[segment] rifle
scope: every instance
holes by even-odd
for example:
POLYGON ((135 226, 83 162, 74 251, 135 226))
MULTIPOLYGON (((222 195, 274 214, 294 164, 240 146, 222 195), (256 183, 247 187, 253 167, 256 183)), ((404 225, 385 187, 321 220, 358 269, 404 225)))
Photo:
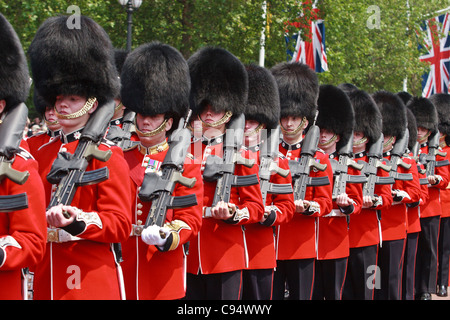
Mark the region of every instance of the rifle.
POLYGON ((393 184, 395 181, 393 177, 381 177, 377 176, 378 167, 387 172, 390 172, 391 167, 382 163, 381 159, 382 159, 383 142, 384 138, 382 133, 378 140, 370 146, 367 155, 369 159, 367 163, 361 160, 357 162, 363 164, 364 168, 361 172, 367 176, 367 182, 363 186, 363 196, 369 196, 373 199, 375 195, 374 191, 376 184, 386 185, 384 184, 393 184))
POLYGON ((444 157, 446 156, 446 153, 439 151, 439 141, 440 135, 438 129, 435 133, 428 138, 428 154, 420 154, 419 159, 420 163, 424 164, 426 168, 426 176, 434 176, 436 167, 446 166, 450 164, 449 160, 445 159, 446 160, 437 161, 436 158, 437 155, 444 157))
POLYGON ((131 141, 131 132, 134 125, 134 121, 136 114, 135 112, 128 109, 126 109, 124 113, 123 120, 122 129, 118 126, 111 126, 108 131, 107 135, 107 139, 108 139, 114 142, 123 150, 133 147, 137 142, 131 141))
MULTIPOLYGON (((295 200, 304 200, 307 186, 321 186, 330 184, 328 176, 318 177, 310 177, 309 175, 311 168, 314 168, 321 171, 325 171, 328 165, 324 164, 321 164, 315 161, 314 156, 317 150, 318 143, 320 136, 320 129, 314 122, 304 137, 302 144, 300 161, 289 160, 289 166, 294 184, 293 191, 295 200)), ((316 119, 318 114, 316 113, 316 119)))
POLYGON ((398 166, 400 166, 406 169, 410 169, 412 164, 408 164, 403 161, 402 158, 404 154, 407 149, 409 137, 409 131, 407 128, 402 138, 397 140, 393 147, 394 148, 390 151, 391 155, 390 160, 385 160, 387 161, 387 165, 391 167, 389 174, 392 177, 396 180, 410 181, 414 179, 411 173, 401 173, 397 172, 398 166))
POLYGON ((348 166, 352 167, 360 171, 365 167, 361 163, 357 163, 352 159, 353 143, 352 134, 351 137, 346 144, 341 147, 338 151, 338 161, 334 159, 330 159, 333 171, 334 178, 334 182, 332 196, 333 201, 335 201, 338 195, 346 192, 346 183, 363 183, 367 182, 367 177, 364 175, 348 175, 348 166))
POLYGON ((177 182, 191 189, 195 184, 196 178, 187 178, 182 175, 183 167, 191 139, 191 133, 186 127, 187 121, 181 118, 178 128, 170 135, 168 151, 161 166, 161 174, 154 172, 146 172, 144 178, 138 197, 143 201, 153 201, 144 227, 147 227, 154 224, 162 227, 166 219, 167 209, 173 209, 189 207, 197 205, 197 198, 195 194, 183 196, 172 196, 177 182))
POLYGON ((233 119, 229 124, 225 135, 225 139, 223 145, 223 159, 213 154, 207 157, 203 174, 204 181, 217 181, 214 197, 213 198, 212 207, 216 206, 217 202, 223 201, 228 203, 230 201, 231 189, 233 187, 239 187, 255 185, 259 183, 258 178, 256 174, 245 176, 238 176, 234 175, 235 167, 236 163, 251 168, 256 161, 247 159, 241 156, 240 151, 243 141, 243 135, 245 124, 245 117, 243 113, 233 119))
POLYGON ((270 178, 272 173, 276 173, 286 178, 289 174, 289 170, 284 170, 277 165, 275 159, 278 157, 280 129, 278 125, 275 129, 271 130, 270 135, 261 143, 259 175, 260 181, 260 186, 263 202, 264 205, 266 202, 267 194, 289 194, 293 192, 292 185, 290 184, 278 184, 270 183, 270 178))
MULTIPOLYGON (((16 106, 12 107, 6 114, 0 125, 0 183, 5 177, 16 183, 21 185, 25 183, 29 176, 29 171, 21 172, 12 168, 15 156, 20 150, 20 145, 23 135, 23 131, 26 125, 28 113, 28 107, 23 103, 21 103, 16 106)), ((0 212, 9 212, 24 209, 28 207, 28 199, 26 193, 20 193, 22 194, 10 195, 4 195, 0 196, 0 212)))
MULTIPOLYGON (((413 147, 412 148, 413 159, 416 161, 417 165, 418 173, 423 174, 427 173, 426 172, 426 170, 421 168, 420 166, 419 155, 420 147, 418 142, 416 141, 413 147)), ((428 179, 426 178, 419 178, 419 184, 422 185, 427 185, 428 183, 428 179)))
POLYGON ((98 147, 102 140, 109 125, 110 120, 114 113, 114 101, 110 101, 99 107, 91 116, 82 132, 76 149, 73 155, 67 152, 60 152, 53 163, 50 171, 47 176, 47 180, 53 184, 58 184, 57 188, 50 201, 48 208, 61 204, 66 205, 70 205, 78 187, 98 183, 109 179, 109 169, 105 167, 91 171, 86 171, 89 161, 93 158, 104 162, 108 161, 112 153, 111 150, 105 151, 98 150, 98 147))

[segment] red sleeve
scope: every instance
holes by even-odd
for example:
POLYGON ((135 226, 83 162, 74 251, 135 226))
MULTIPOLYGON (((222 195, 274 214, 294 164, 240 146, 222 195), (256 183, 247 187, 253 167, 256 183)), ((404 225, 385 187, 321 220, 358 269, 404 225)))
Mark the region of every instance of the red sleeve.
POLYGON ((12 167, 22 172, 29 171, 29 177, 23 185, 16 184, 8 179, 3 179, 0 186, 0 194, 5 195, 12 195, 26 193, 28 201, 28 208, 8 213, 0 213, 0 251, 4 258, 0 258, 0 270, 10 270, 22 268, 35 265, 41 260, 44 255, 47 231, 46 223, 44 189, 43 185, 37 170, 37 162, 31 158, 25 159, 17 155, 12 167))
MULTIPOLYGON (((266 198, 266 206, 274 205, 277 209, 276 218, 272 225, 276 226, 288 222, 292 218, 295 211, 295 207, 293 193, 288 194, 268 194, 266 198)), ((284 158, 278 158, 278 166, 282 169, 288 170, 289 172, 288 176, 284 177, 278 174, 272 174, 271 177, 270 182, 276 184, 287 184, 292 185, 292 177, 289 168, 288 160, 284 158)))

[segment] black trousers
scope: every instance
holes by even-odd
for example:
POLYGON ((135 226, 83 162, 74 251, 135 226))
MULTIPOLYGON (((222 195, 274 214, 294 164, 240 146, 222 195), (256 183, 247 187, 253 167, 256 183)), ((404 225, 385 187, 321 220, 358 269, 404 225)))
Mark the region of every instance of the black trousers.
POLYGON ((415 292, 417 296, 424 293, 436 293, 437 275, 437 260, 438 240, 439 234, 440 216, 433 216, 435 217, 420 218, 421 230, 418 240, 418 248, 416 262, 415 292))
POLYGON ((440 229, 438 245, 438 275, 437 286, 443 286, 447 287, 449 282, 449 268, 450 246, 450 217, 444 217, 446 218, 441 218, 440 223, 440 229))
POLYGON ((242 300, 272 300, 272 290, 274 273, 274 269, 253 269, 251 270, 243 270, 243 293, 242 300))
POLYGON ((287 260, 277 260, 277 267, 274 273, 273 294, 273 300, 283 300, 286 287, 289 289, 289 300, 311 300, 312 296, 314 279, 315 263, 315 258, 309 259, 287 260))
POLYGON ((344 284, 343 299, 346 300, 373 300, 374 296, 374 289, 379 287, 377 271, 377 257, 378 245, 355 248, 351 248, 348 260, 347 273, 346 279, 344 284))
POLYGON ((375 300, 400 300, 401 298, 403 263, 405 245, 406 239, 400 239, 398 240, 394 240, 384 241, 378 251, 378 265, 381 275, 380 280, 381 288, 375 291, 375 300))
POLYGON ((186 299, 189 300, 240 300, 242 297, 242 270, 213 274, 202 274, 196 275, 188 273, 187 276, 186 299))
POLYGON ((314 281, 313 300, 341 300, 346 275, 348 259, 346 256, 345 258, 322 260, 317 260, 315 264, 315 274, 314 281))
POLYGON ((415 233, 411 233, 407 235, 405 250, 403 270, 402 283, 402 300, 414 300, 415 294, 414 288, 415 278, 416 259, 417 253, 418 239, 419 233, 417 232, 415 233))

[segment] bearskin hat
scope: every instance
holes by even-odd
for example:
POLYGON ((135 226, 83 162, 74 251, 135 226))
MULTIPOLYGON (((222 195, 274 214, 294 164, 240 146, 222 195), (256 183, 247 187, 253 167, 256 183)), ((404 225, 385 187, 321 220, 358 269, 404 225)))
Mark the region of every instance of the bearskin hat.
POLYGON ((33 101, 36 111, 43 116, 46 110, 47 106, 50 106, 43 98, 41 94, 34 87, 33 97, 33 101))
POLYGON ((29 53, 33 77, 36 88, 45 100, 53 105, 58 95, 77 95, 85 97, 96 97, 100 105, 118 95, 120 87, 118 76, 114 61, 113 47, 107 34, 95 21, 85 16, 80 16, 80 28, 68 28, 68 22, 69 16, 58 16, 47 19, 38 29, 29 49, 29 53))
POLYGON ((441 133, 450 136, 450 95, 443 93, 439 93, 437 94, 433 94, 429 99, 434 105, 437 111, 439 120, 438 128, 441 133))
POLYGON ((114 57, 115 65, 119 75, 121 74, 123 65, 129 53, 127 50, 115 48, 114 51, 114 57))
POLYGON ((439 123, 438 114, 436 108, 432 102, 428 98, 422 97, 412 97, 407 104, 407 107, 411 110, 415 117, 416 121, 417 127, 422 127, 426 129, 431 130, 434 134, 438 129, 438 121, 439 123))
POLYGON ((411 110, 408 108, 406 108, 407 120, 407 126, 409 133, 408 149, 412 150, 417 140, 417 126, 415 117, 411 110))
POLYGON ((402 91, 395 94, 400 97, 405 105, 406 107, 406 105, 412 97, 413 96, 409 93, 405 91, 402 91))
POLYGON ((372 95, 373 98, 377 105, 380 110, 382 117, 382 131, 385 136, 393 136, 398 139, 402 138, 404 134, 407 127, 406 107, 400 97, 390 92, 384 91, 378 91, 372 95))
POLYGON ((246 119, 255 120, 260 123, 265 124, 267 129, 273 129, 277 127, 280 117, 280 102, 277 84, 273 76, 268 69, 252 64, 246 67, 248 77, 249 87, 247 104, 245 110, 245 115, 246 119))
POLYGON ((280 113, 280 117, 295 116, 306 117, 309 122, 312 123, 315 117, 317 108, 317 102, 319 91, 319 82, 316 73, 307 65, 302 63, 294 62, 292 63, 284 62, 274 66, 271 71, 277 82, 279 90, 281 111, 280 113))
POLYGON ((30 74, 29 76, 27 61, 20 41, 14 29, 5 17, 0 13, 0 41, 1 45, 0 56, 0 99, 6 101, 6 110, 26 100, 28 96, 30 87, 30 74))
POLYGON ((316 124, 319 128, 329 130, 340 136, 340 139, 337 145, 337 149, 346 144, 352 138, 355 121, 354 111, 350 101, 346 93, 338 87, 331 85, 321 85, 319 90, 318 107, 319 112, 316 124))
POLYGON ((382 117, 380 111, 372 97, 366 92, 362 90, 354 90, 347 93, 353 107, 355 115, 355 123, 354 132, 363 132, 365 136, 369 139, 369 145, 377 141, 382 133, 382 117))
POLYGON ((350 92, 354 90, 358 90, 358 87, 355 85, 351 83, 341 83, 343 84, 339 84, 338 87, 339 88, 345 92, 350 92))
POLYGON ((188 60, 191 79, 191 95, 190 99, 193 115, 198 115, 207 105, 211 106, 214 112, 230 111, 235 116, 242 114, 247 103, 248 89, 248 76, 244 66, 239 59, 228 51, 224 49, 216 47, 205 47, 193 54, 188 60))
POLYGON ((147 116, 151 116, 159 114, 165 114, 177 118, 182 117, 186 115, 189 107, 190 81, 189 69, 186 61, 179 51, 169 45, 156 42, 151 42, 140 46, 128 55, 123 66, 121 76, 121 99, 126 108, 143 115, 147 116))

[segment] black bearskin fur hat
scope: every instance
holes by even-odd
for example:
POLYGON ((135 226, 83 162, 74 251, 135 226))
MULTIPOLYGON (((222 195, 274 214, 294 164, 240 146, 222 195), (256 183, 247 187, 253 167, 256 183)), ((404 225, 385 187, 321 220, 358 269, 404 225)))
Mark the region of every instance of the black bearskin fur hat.
POLYGON ((230 111, 235 116, 242 114, 247 103, 248 89, 248 76, 244 66, 239 59, 228 51, 224 49, 216 47, 204 47, 192 55, 188 60, 191 79, 191 94, 190 101, 192 110, 194 116, 199 115, 206 106, 209 104, 214 112, 230 111))
POLYGON ((415 117, 411 110, 408 108, 406 108, 407 118, 407 126, 409 133, 409 137, 408 146, 409 150, 412 150, 417 141, 417 125, 415 117))
POLYGON ((414 97, 407 102, 407 107, 411 110, 415 117, 416 121, 417 127, 422 127, 429 130, 434 134, 438 129, 438 122, 439 124, 438 114, 436 108, 432 102, 428 98, 422 97, 414 97))
POLYGON ((405 133, 407 126, 406 108, 403 102, 400 97, 390 92, 384 91, 378 91, 372 95, 373 98, 377 105, 380 110, 383 120, 382 131, 385 136, 393 136, 398 139, 402 138, 405 133))
POLYGON ((441 133, 447 135, 446 142, 450 140, 450 95, 443 93, 437 93, 439 94, 434 94, 429 98, 436 108, 438 115, 439 121, 438 128, 441 133))
POLYGON ((247 104, 245 110, 245 118, 258 121, 260 123, 265 124, 267 129, 273 129, 277 127, 280 119, 280 102, 277 84, 273 76, 270 71, 262 67, 253 64, 246 67, 248 75, 249 87, 247 104))
POLYGON ((117 70, 115 65, 113 48, 110 40, 104 29, 93 20, 85 16, 80 16, 80 28, 68 28, 68 22, 69 16, 58 16, 47 19, 38 29, 29 49, 30 62, 35 86, 44 99, 53 106, 58 95, 79 95, 87 98, 96 97, 100 105, 118 95, 120 87, 117 70))
POLYGON ((319 91, 319 82, 316 73, 306 64, 296 62, 292 63, 284 62, 273 67, 271 71, 277 82, 279 90, 281 111, 279 116, 282 118, 289 116, 293 116, 306 117, 309 122, 312 123, 315 117, 317 108, 317 102, 319 91))
POLYGON ((354 110, 355 116, 355 123, 354 132, 363 132, 365 136, 369 139, 369 145, 377 141, 382 133, 382 117, 380 111, 372 97, 366 92, 362 90, 354 90, 347 93, 352 104, 354 110))
POLYGON ((121 76, 121 96, 122 102, 126 108, 145 116, 153 116, 159 114, 177 118, 184 117, 187 113, 189 107, 190 81, 189 69, 186 61, 179 51, 169 45, 156 42, 151 42, 140 46, 128 55, 123 66, 121 76))
POLYGON ((353 131, 355 123, 355 117, 353 108, 349 99, 346 93, 338 87, 331 85, 321 85, 319 90, 318 107, 319 112, 316 125, 322 129, 325 129, 331 131, 340 136, 340 140, 337 145, 337 149, 346 144, 351 139, 353 139, 353 131))
POLYGON ((5 100, 6 104, 6 110, 26 100, 28 96, 30 87, 30 77, 26 58, 20 41, 15 31, 12 26, 4 16, 0 13, 0 41, 1 45, 0 54, 0 100, 5 100))

